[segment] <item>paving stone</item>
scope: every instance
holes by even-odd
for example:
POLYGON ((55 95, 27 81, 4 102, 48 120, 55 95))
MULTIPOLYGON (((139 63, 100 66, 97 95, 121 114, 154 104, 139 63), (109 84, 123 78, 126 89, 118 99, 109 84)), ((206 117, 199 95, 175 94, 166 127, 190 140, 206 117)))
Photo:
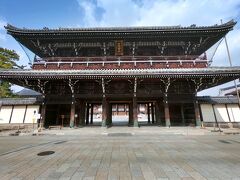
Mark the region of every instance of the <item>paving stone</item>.
MULTIPOLYGON (((83 128, 84 133, 79 131, 82 135, 50 136, 39 137, 34 140, 39 141, 49 142, 48 144, 42 145, 35 142, 35 147, 30 146, 34 137, 5 137, 0 139, 0 152, 2 147, 15 142, 21 141, 31 142, 19 150, 4 155, 0 155, 0 179, 36 179, 40 180, 45 179, 96 179, 100 180, 111 179, 119 179, 123 180, 134 179, 139 180, 144 179, 148 180, 161 179, 179 179, 186 180, 195 179, 199 180, 206 179, 240 179, 240 150, 239 135, 230 135, 226 136, 218 135, 202 135, 195 136, 190 135, 186 136, 170 134, 161 134, 161 128, 157 130, 149 128, 132 129, 123 127, 117 130, 118 134, 132 130, 135 134, 131 136, 110 136, 102 135, 97 128, 85 128, 89 130, 87 131, 83 128), (46 150, 53 150, 56 152, 50 156, 40 157, 35 154, 46 150), (53 144, 56 141, 66 141, 60 144, 53 144), (229 144, 221 143, 221 141, 232 142, 229 144)), ((111 128, 104 131, 114 133, 115 129, 111 128)))

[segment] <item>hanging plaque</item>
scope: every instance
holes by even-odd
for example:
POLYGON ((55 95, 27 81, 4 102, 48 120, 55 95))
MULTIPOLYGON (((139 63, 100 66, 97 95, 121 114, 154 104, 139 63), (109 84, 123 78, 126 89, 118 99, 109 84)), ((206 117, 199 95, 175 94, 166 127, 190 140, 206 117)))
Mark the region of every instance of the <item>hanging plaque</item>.
POLYGON ((122 56, 124 51, 123 40, 116 40, 115 43, 115 55, 118 56, 122 56))

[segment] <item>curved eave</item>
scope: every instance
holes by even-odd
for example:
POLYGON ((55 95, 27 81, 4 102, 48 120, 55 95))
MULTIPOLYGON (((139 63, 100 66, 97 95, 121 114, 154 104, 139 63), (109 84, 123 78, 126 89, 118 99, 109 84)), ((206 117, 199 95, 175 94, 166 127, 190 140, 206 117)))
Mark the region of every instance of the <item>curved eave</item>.
POLYGON ((112 33, 143 33, 147 33, 145 32, 154 33, 189 33, 206 32, 227 31, 231 31, 236 23, 236 22, 232 20, 222 25, 207 26, 195 27, 189 26, 191 27, 170 26, 163 27, 159 26, 153 27, 119 27, 97 28, 70 28, 48 29, 32 29, 18 28, 8 24, 5 28, 9 34, 18 35, 58 35, 62 34, 66 35, 67 34, 72 35, 70 34, 93 33, 107 33, 105 34, 112 33))
POLYGON ((141 78, 177 78, 206 77, 204 78, 213 77, 233 77, 240 78, 240 67, 229 68, 225 67, 215 67, 213 68, 189 69, 128 69, 118 70, 120 69, 108 70, 101 69, 95 70, 1 70, 0 75, 0 79, 66 79, 70 78, 75 79, 87 79, 116 78, 136 78, 134 77, 141 78))

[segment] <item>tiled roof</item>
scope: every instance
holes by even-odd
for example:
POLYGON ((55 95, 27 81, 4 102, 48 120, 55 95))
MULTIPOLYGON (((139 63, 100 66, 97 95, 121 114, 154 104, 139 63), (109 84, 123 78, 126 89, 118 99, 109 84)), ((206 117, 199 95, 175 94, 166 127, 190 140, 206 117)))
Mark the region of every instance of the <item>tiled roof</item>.
POLYGON ((36 104, 40 104, 40 100, 39 100, 36 98, 0 98, 0 104, 5 105, 23 105, 36 104))
POLYGON ((94 77, 98 78, 99 77, 147 77, 145 76, 154 77, 186 77, 191 76, 189 77, 198 76, 227 76, 230 74, 240 76, 240 67, 209 67, 207 68, 183 68, 161 69, 100 69, 92 70, 88 69, 82 70, 37 70, 27 69, 23 70, 19 69, 7 69, 9 70, 4 69, 0 70, 0 78, 3 78, 17 76, 20 78, 28 77, 30 76, 34 78, 35 77, 74 77, 79 78, 94 77))
POLYGON ((219 96, 215 97, 207 96, 204 96, 196 98, 198 99, 199 103, 204 104, 238 104, 238 100, 236 96, 219 96))
POLYGON ((29 32, 35 33, 39 32, 40 33, 59 32, 130 32, 149 31, 166 31, 191 30, 207 30, 205 29, 211 30, 215 30, 223 28, 232 28, 236 23, 236 22, 232 20, 228 22, 221 25, 203 26, 197 26, 194 24, 192 25, 187 27, 183 27, 179 25, 175 26, 146 26, 140 27, 142 26, 136 27, 107 27, 79 28, 66 28, 50 29, 46 27, 42 29, 34 29, 20 28, 13 26, 9 24, 5 27, 8 31, 13 32, 22 32, 31 33, 29 32))

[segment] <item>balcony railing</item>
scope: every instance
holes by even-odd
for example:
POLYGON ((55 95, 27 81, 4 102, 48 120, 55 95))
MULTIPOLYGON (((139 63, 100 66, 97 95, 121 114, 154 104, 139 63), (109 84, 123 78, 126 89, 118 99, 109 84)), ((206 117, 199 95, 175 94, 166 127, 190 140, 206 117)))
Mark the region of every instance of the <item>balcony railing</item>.
POLYGON ((206 61, 206 58, 192 55, 191 56, 187 55, 189 56, 106 56, 86 57, 55 57, 37 58, 36 57, 35 62, 54 62, 58 63, 63 62, 71 62, 76 63, 74 62, 80 63, 80 62, 84 63, 88 63, 95 62, 93 63, 100 62, 120 62, 118 61, 125 62, 132 62, 134 61, 139 62, 162 61, 160 62, 174 61, 176 62, 189 60, 192 61, 206 61))

